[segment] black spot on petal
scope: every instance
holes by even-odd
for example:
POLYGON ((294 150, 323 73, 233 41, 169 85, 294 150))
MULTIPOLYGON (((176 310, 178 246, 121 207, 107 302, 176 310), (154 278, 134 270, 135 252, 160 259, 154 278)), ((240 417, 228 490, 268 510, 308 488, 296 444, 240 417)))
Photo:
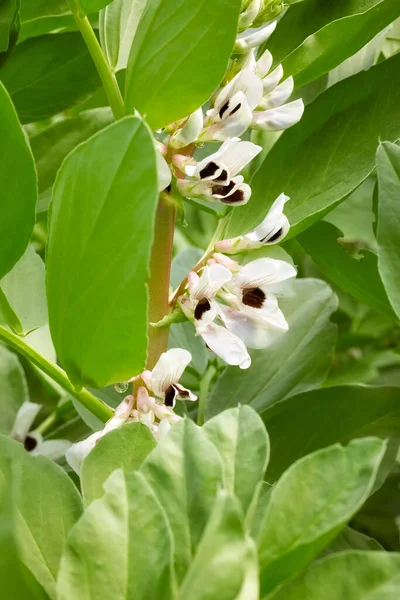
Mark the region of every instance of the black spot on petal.
POLYGON ((218 185, 216 185, 212 186, 212 194, 214 195, 227 196, 232 190, 235 186, 236 184, 232 181, 230 181, 226 186, 218 185))
POLYGON ((221 107, 220 107, 219 112, 219 116, 222 120, 223 118, 223 116, 228 109, 229 107, 229 101, 228 101, 221 107))
POLYGON ((196 320, 200 320, 204 314, 210 310, 211 306, 209 300, 206 298, 202 298, 198 303, 196 307, 194 312, 194 316, 196 320))
POLYGON ((259 288, 252 288, 248 289, 244 289, 242 299, 244 305, 256 308, 262 308, 264 302, 266 298, 265 292, 259 288))
POLYGON ((234 204, 238 203, 243 202, 245 196, 244 195, 244 191, 240 188, 227 197, 221 200, 223 203, 228 204, 234 204))
POLYGON ((217 164, 216 163, 211 161, 199 172, 201 180, 207 177, 211 177, 217 172, 219 168, 217 164))
POLYGON ((241 107, 241 103, 240 103, 230 112, 229 116, 231 116, 237 112, 238 112, 241 107))
POLYGON ((27 452, 29 452, 35 449, 37 445, 37 441, 34 437, 28 436, 25 439, 24 443, 24 447, 27 452))
POLYGON ((214 181, 226 181, 228 178, 228 173, 226 169, 223 169, 220 175, 219 176, 214 178, 214 181))
POLYGON ((265 242, 273 242, 278 240, 281 236, 283 232, 283 228, 280 228, 276 233, 269 238, 267 236, 263 239, 260 241, 265 242))
POLYGON ((175 404, 175 400, 178 393, 176 389, 171 385, 165 393, 165 404, 167 407, 174 408, 175 404))
POLYGON ((172 187, 170 183, 165 189, 165 192, 170 193, 172 189, 172 187))

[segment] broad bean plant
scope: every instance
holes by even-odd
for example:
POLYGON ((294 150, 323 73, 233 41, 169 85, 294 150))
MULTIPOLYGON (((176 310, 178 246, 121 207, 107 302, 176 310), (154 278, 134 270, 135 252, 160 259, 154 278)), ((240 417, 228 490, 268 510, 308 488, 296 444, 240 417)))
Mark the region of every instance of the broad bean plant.
POLYGON ((400 596, 400 325, 400 2, 397 0, 0 0, 0 575, 3 600, 399 600, 400 596))

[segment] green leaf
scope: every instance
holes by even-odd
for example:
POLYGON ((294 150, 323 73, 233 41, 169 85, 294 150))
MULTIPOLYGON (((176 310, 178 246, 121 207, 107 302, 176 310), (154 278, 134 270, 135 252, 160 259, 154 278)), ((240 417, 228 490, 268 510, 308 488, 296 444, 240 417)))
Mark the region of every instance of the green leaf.
POLYGON ((86 16, 91 13, 96 12, 102 9, 112 2, 114 0, 77 0, 78 5, 79 4, 82 11, 86 16))
POLYGON ((324 551, 323 555, 341 552, 348 550, 358 550, 379 551, 385 549, 376 540, 349 527, 345 527, 341 533, 334 539, 324 551))
POLYGON ((236 36, 241 0, 199 0, 194 9, 193 0, 181 0, 179 6, 167 0, 151 0, 147 4, 140 21, 133 42, 128 63, 126 85, 126 105, 129 112, 136 108, 148 121, 152 129, 157 129, 184 117, 206 102, 223 78, 236 36))
POLYGON ((353 438, 371 435, 375 436, 400 438, 400 404, 399 387, 371 387, 354 385, 316 390, 294 396, 266 410, 262 416, 271 440, 272 453, 266 477, 271 482, 276 480, 293 462, 309 453, 337 442, 346 443, 353 438))
POLYGON ((126 68, 132 43, 135 36, 139 21, 148 0, 113 0, 100 14, 99 28, 100 32, 101 45, 109 63, 113 68, 120 69, 126 68))
POLYGON ((385 442, 376 438, 367 438, 353 441, 345 448, 335 445, 316 452, 298 461, 287 470, 272 491, 258 537, 261 585, 262 594, 270 592, 282 581, 297 574, 318 555, 321 550, 331 542, 367 499, 375 480, 379 466, 385 452, 385 442))
POLYGON ((46 324, 48 320, 47 305, 45 289, 45 269, 43 261, 35 251, 32 246, 28 246, 24 254, 9 273, 0 281, 0 294, 2 298, 0 302, 0 311, 3 307, 3 301, 7 304, 7 308, 13 313, 14 317, 13 321, 18 323, 20 335, 25 335, 34 330, 46 324))
POLYGON ((0 166, 0 183, 3 197, 7 198, 7 202, 3 202, 1 207, 0 230, 0 279, 10 270, 23 254, 28 244, 34 226, 37 191, 36 186, 36 176, 33 158, 11 100, 0 81, 0 153, 1 157, 0 166))
POLYGON ((37 212, 43 212, 47 209, 51 199, 51 192, 57 172, 66 156, 80 143, 84 141, 113 121, 112 113, 109 108, 100 108, 86 111, 74 118, 66 118, 53 124, 37 133, 30 138, 30 142, 36 165, 38 175, 39 197, 37 212))
POLYGON ((166 438, 162 440, 152 453, 148 456, 141 469, 167 513, 175 541, 175 564, 178 580, 181 581, 190 564, 215 502, 215 497, 222 481, 222 463, 218 452, 199 427, 189 420, 185 419, 174 425, 166 438))
POLYGON ((18 4, 18 0, 3 0, 0 5, 0 52, 5 52, 9 48, 10 36, 10 32, 19 8, 18 4))
POLYGON ((398 600, 400 593, 400 554, 393 553, 377 552, 348 551, 327 558, 312 565, 301 577, 281 587, 272 596, 268 596, 268 600, 331 600, 337 600, 341 598, 348 598, 352 600, 398 600))
POLYGON ((377 235, 378 247, 378 268, 391 303, 399 319, 400 317, 400 286, 398 280, 398 266, 400 258, 400 206, 399 202, 400 196, 400 147, 384 141, 379 147, 377 154, 378 182, 379 190, 377 235))
POLYGON ((119 469, 111 475, 106 484, 106 495, 92 503, 70 533, 62 561, 58 582, 58 600, 86 600, 91 597, 100 600, 132 600, 168 600, 173 598, 173 540, 163 507, 144 478, 140 473, 125 474, 119 469))
MULTIPOLYGON (((179 591, 178 600, 207 600, 213 598, 220 600, 227 600, 238 599, 246 576, 245 569, 248 556, 250 542, 246 540, 244 532, 241 513, 236 498, 225 492, 220 492, 194 559, 179 591)), ((247 595, 242 597, 248 600, 256 600, 258 595, 247 595)), ((254 576, 257 587, 257 567, 255 566, 254 576)), ((254 562, 256 566, 256 556, 254 562)))
POLYGON ((29 39, 19 44, 13 53, 11 59, 6 62, 1 71, 1 79, 10 94, 22 123, 28 123, 48 118, 73 106, 87 97, 100 86, 100 80, 86 45, 79 32, 69 32, 67 33, 51 34, 29 39))
POLYGON ((207 403, 206 414, 208 419, 227 408, 247 404, 262 414, 267 408, 289 396, 319 386, 324 379, 331 365, 336 336, 336 326, 329 321, 330 314, 337 308, 337 300, 329 287, 321 280, 305 279, 293 282, 293 296, 284 300, 280 300, 280 304, 289 324, 289 330, 269 348, 252 352, 252 366, 244 372, 229 366, 218 380, 207 403))
POLYGON ((138 470, 147 456, 156 446, 155 438, 147 426, 138 423, 129 423, 103 436, 83 462, 81 473, 81 481, 82 491, 86 504, 90 504, 94 500, 100 498, 104 493, 103 484, 114 470, 121 468, 125 473, 138 470))
POLYGON ((143 369, 146 356, 147 295, 145 291, 149 273, 148 265, 152 242, 153 225, 158 196, 154 144, 145 124, 138 117, 127 117, 96 134, 73 151, 64 162, 56 180, 51 212, 47 262, 47 288, 50 324, 54 344, 61 362, 74 382, 100 388, 118 381, 124 381, 143 369))
POLYGON ((296 86, 302 86, 325 74, 361 49, 371 39, 400 15, 400 9, 397 0, 351 0, 347 2, 327 4, 325 0, 310 0, 291 9, 280 22, 275 33, 268 42, 268 49, 272 52, 276 65, 281 62, 286 76, 294 76, 296 86))
POLYGON ((348 253, 344 247, 338 244, 337 238, 341 236, 341 232, 329 223, 321 221, 298 236, 298 240, 304 249, 311 257, 313 261, 326 277, 350 294, 361 303, 371 307, 384 314, 393 317, 394 315, 378 272, 378 260, 375 253, 367 249, 361 249, 358 257, 354 258, 348 253))
POLYGON ((79 494, 72 482, 62 469, 44 456, 31 456, 24 450, 23 445, 0 435, 0 498, 11 485, 14 471, 18 468, 18 496, 16 500, 16 535, 21 559, 50 597, 56 599, 56 578, 59 567, 63 545, 71 528, 82 512, 82 504, 79 494))
POLYGON ((11 352, 1 344, 0 347, 0 434, 9 434, 13 427, 17 413, 22 403, 29 400, 28 388, 23 369, 16 355, 11 352))
POLYGON ((284 191, 291 199, 286 206, 285 212, 292 226, 291 235, 295 235, 320 219, 337 204, 344 199, 371 173, 375 166, 375 156, 378 138, 394 140, 400 137, 400 94, 395 76, 400 68, 400 54, 370 69, 340 82, 322 94, 306 108, 303 118, 297 125, 283 133, 251 180, 253 195, 248 205, 234 209, 229 227, 229 236, 248 232, 262 221, 268 209, 278 195, 284 191))
POLYGON ((67 0, 21 0, 21 20, 22 22, 31 20, 40 17, 64 14, 69 11, 67 0))
POLYGON ((263 478, 269 459, 269 439, 262 421, 256 412, 248 406, 241 406, 223 412, 207 422, 203 428, 204 432, 220 453, 224 467, 224 487, 240 500, 244 513, 246 513, 252 500, 259 482, 263 478))

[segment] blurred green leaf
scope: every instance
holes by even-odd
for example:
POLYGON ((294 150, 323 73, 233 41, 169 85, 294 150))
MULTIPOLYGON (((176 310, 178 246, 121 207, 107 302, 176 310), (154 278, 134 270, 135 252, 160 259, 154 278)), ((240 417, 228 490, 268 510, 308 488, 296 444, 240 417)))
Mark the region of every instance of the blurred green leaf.
POLYGON ((220 600, 258 600, 258 579, 256 553, 252 551, 252 540, 246 540, 243 526, 241 513, 236 498, 225 492, 220 492, 193 561, 179 591, 178 600, 207 600, 213 598, 220 600), (245 595, 241 595, 246 578, 246 571, 249 567, 248 561, 254 562, 250 572, 247 591, 245 595))
POLYGON ((229 227, 229 236, 246 233, 260 223, 276 197, 283 191, 292 199, 286 206, 285 212, 292 226, 291 235, 299 233, 320 219, 331 209, 350 194, 375 168, 375 156, 378 139, 394 140, 400 137, 400 98, 396 75, 400 67, 400 54, 368 70, 340 82, 322 94, 306 108, 303 118, 297 125, 283 133, 265 159, 251 181, 253 193, 251 202, 233 211, 229 227))
POLYGON ((85 15, 87 15, 91 13, 96 12, 102 9, 112 2, 114 0, 75 0, 82 10, 85 15))
POLYGON ((317 387, 322 383, 331 365, 336 337, 336 326, 329 321, 329 317, 337 307, 337 301, 330 288, 321 280, 305 279, 293 281, 293 292, 290 298, 280 299, 280 305, 289 323, 289 330, 269 348, 252 352, 252 365, 245 372, 233 367, 227 367, 214 386, 206 408, 206 414, 208 419, 229 407, 247 404, 262 414, 270 406, 294 394, 317 387))
POLYGON ((285 579, 293 577, 304 569, 336 536, 367 499, 375 480, 379 466, 385 452, 385 442, 376 438, 366 438, 352 441, 346 448, 336 445, 316 452, 298 461, 287 470, 272 490, 258 537, 261 590, 264 595, 270 592, 285 579))
POLYGON ((276 64, 282 63, 286 76, 294 76, 296 86, 302 86, 316 79, 329 71, 357 52, 371 39, 400 15, 400 7, 397 0, 352 0, 342 3, 328 3, 324 0, 309 0, 288 11, 279 23, 276 31, 268 42, 268 49, 272 52, 276 64))
POLYGON ((7 202, 2 202, 0 217, 0 279, 7 273, 22 256, 28 244, 34 226, 37 191, 36 176, 33 158, 11 100, 6 90, 0 82, 0 156, 0 182, 3 198, 7 198, 7 202))
POLYGON ((269 459, 269 439, 263 423, 258 414, 251 408, 247 406, 240 407, 227 410, 208 421, 203 428, 204 432, 220 453, 224 467, 224 473, 225 489, 232 493, 240 500, 244 513, 246 513, 252 500, 259 482, 263 478, 269 459))
POLYGON ((124 381, 134 374, 143 370, 146 354, 147 295, 145 285, 148 278, 148 265, 152 242, 153 222, 158 198, 154 143, 144 123, 138 117, 127 117, 96 134, 73 151, 63 164, 56 181, 51 211, 47 264, 47 288, 50 324, 54 344, 61 362, 74 382, 100 388, 118 381, 124 381))
POLYGON ((141 472, 146 478, 166 511, 174 537, 175 564, 178 580, 182 580, 192 560, 215 502, 215 497, 222 484, 222 463, 217 449, 207 438, 201 429, 188 419, 184 419, 172 427, 168 435, 147 458, 141 468, 141 472))
POLYGON ((400 396, 398 387, 343 386, 316 390, 295 396, 266 410, 263 419, 270 436, 272 453, 267 473, 267 480, 274 481, 295 461, 309 453, 334 443, 346 443, 353 438, 367 436, 392 437, 400 440, 400 396))
POLYGON ((120 468, 126 473, 138 470, 147 456, 156 447, 156 440, 148 427, 139 423, 128 423, 121 427, 112 431, 100 439, 83 463, 81 473, 81 481, 82 491, 86 504, 90 504, 94 500, 100 498, 104 493, 103 484, 111 473, 120 468))
POLYGON ((99 24, 101 45, 109 63, 113 68, 122 69, 126 68, 132 43, 135 36, 139 21, 148 0, 113 0, 100 14, 100 20, 99 24))
POLYGON ((398 280, 398 267, 400 259, 400 146, 385 142, 380 145, 377 154, 378 182, 379 193, 377 238, 378 244, 378 265, 380 274, 391 303, 399 319, 400 317, 400 286, 398 280))
POLYGON ((311 257, 317 266, 325 276, 350 294, 361 303, 371 307, 388 316, 395 316, 392 309, 378 272, 378 260, 375 253, 367 249, 361 249, 358 257, 352 257, 347 250, 336 241, 341 236, 341 232, 329 223, 321 221, 299 235, 297 239, 305 250, 311 257))
POLYGON ((400 554, 378 552, 348 551, 328 557, 314 564, 299 578, 282 586, 277 592, 268 597, 268 600, 328 600, 336 600, 347 597, 356 600, 398 600, 400 593, 400 554))
MULTIPOLYGON (((25 335, 31 331, 45 325, 48 320, 47 305, 45 287, 45 269, 43 261, 30 244, 22 257, 0 282, 0 294, 2 294, 2 300, 7 303, 8 307, 14 314, 20 329, 19 334, 25 335)), ((0 301, 0 311, 4 302, 0 301)))
POLYGON ((22 123, 28 123, 48 118, 73 106, 87 97, 102 85, 85 43, 78 32, 51 34, 29 39, 18 45, 11 58, 3 67, 0 74, 1 79, 10 94, 22 123))
POLYGON ((0 52, 5 52, 9 48, 10 36, 10 31, 15 20, 16 14, 19 8, 19 0, 3 0, 0 4, 0 52))
POLYGON ((70 533, 62 561, 58 582, 58 600, 86 600, 91 597, 100 600, 131 600, 168 600, 173 598, 174 581, 173 572, 173 540, 163 507, 144 478, 140 473, 123 474, 122 470, 117 470, 107 479, 105 496, 92 503, 70 533))
POLYGON ((385 550, 376 540, 361 533, 349 527, 345 527, 341 533, 335 538, 323 552, 323 556, 335 553, 342 552, 348 550, 359 550, 374 551, 385 550))
POLYGON ((64 14, 69 11, 67 0, 21 0, 21 20, 26 21, 45 16, 64 14))
POLYGON ((153 0, 147 4, 140 21, 133 42, 128 63, 126 85, 126 105, 129 113, 135 108, 147 119, 153 131, 190 114, 202 104, 207 101, 223 78, 235 40, 241 0, 199 0, 194 9, 193 0, 181 0, 179 6, 167 0, 153 0))
POLYGON ((0 435, 0 498, 12 484, 14 467, 18 468, 18 496, 16 500, 17 515, 16 520, 16 530, 17 542, 22 560, 51 598, 56 599, 56 579, 60 563, 63 546, 70 529, 82 512, 82 504, 79 494, 72 482, 62 469, 44 456, 30 456, 24 449, 24 445, 0 435))
POLYGON ((22 367, 16 355, 11 352, 4 346, 0 344, 0 434, 9 434, 13 427, 17 413, 22 403, 29 400, 29 394, 24 372, 22 367))
POLYGON ((35 161, 38 175, 39 197, 37 212, 47 211, 51 198, 51 193, 57 172, 66 156, 79 144, 87 139, 113 121, 112 113, 109 108, 99 108, 84 112, 74 118, 67 118, 53 124, 32 136, 30 142, 35 161))

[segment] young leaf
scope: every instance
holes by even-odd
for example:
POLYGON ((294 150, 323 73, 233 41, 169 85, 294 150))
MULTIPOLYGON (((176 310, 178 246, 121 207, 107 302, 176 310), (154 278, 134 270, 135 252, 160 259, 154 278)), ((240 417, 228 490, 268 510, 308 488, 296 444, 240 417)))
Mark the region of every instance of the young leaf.
POLYGON ((253 193, 251 201, 245 206, 236 208, 232 215, 228 233, 229 237, 248 232, 262 221, 268 209, 279 194, 283 191, 292 198, 286 205, 285 212, 292 226, 291 235, 295 235, 320 219, 359 185, 375 168, 375 156, 378 139, 395 140, 400 136, 400 103, 396 75, 400 67, 400 54, 372 68, 340 82, 321 95, 307 107, 304 116, 297 125, 283 133, 263 162, 251 181, 253 193))
POLYGON ((400 286, 398 280, 398 268, 400 256, 400 146, 385 142, 380 145, 377 154, 378 182, 379 189, 377 238, 378 244, 378 268, 387 293, 398 318, 400 318, 400 286))
POLYGON ((66 118, 55 123, 33 135, 30 139, 31 148, 35 159, 38 176, 39 198, 37 212, 42 212, 48 209, 51 198, 51 193, 57 172, 66 156, 80 143, 84 141, 113 121, 112 111, 108 108, 100 108, 86 111, 73 118, 66 118))
POLYGON ((25 377, 24 371, 16 355, 0 344, 0 434, 10 434, 14 424, 17 413, 22 403, 29 400, 28 386, 25 377))
POLYGON ((104 493, 103 484, 112 472, 120 468, 126 473, 138 470, 147 456, 156 446, 156 440, 148 427, 139 423, 127 423, 122 427, 110 432, 100 439, 83 463, 81 473, 81 481, 82 491, 86 504, 90 504, 94 500, 100 498, 104 493))
POLYGON ((11 57, 1 69, 1 79, 10 94, 22 123, 28 123, 48 118, 73 106, 95 91, 102 84, 85 43, 78 32, 68 32, 41 36, 29 39, 18 45, 11 57))
MULTIPOLYGON (((251 542, 246 539, 243 527, 242 519, 237 500, 226 492, 220 492, 193 561, 179 591, 178 600, 204 600, 215 598, 222 600, 239 600, 239 595, 246 577, 245 568, 251 542)), ((253 553, 254 569, 252 576, 255 580, 255 586, 257 592, 257 574, 256 558, 253 553)), ((259 596, 252 593, 242 597, 248 600, 256 600, 259 596)))
POLYGON ((173 598, 173 540, 163 507, 141 473, 124 474, 121 470, 117 470, 108 479, 106 485, 106 494, 100 499, 93 502, 70 533, 62 561, 58 581, 58 600, 86 600, 91 597, 100 600, 149 600, 169 600, 173 598))
POLYGON ((294 76, 296 86, 302 86, 320 77, 360 50, 364 45, 400 15, 400 8, 397 0, 353 0, 347 3, 327 5, 324 0, 311 0, 290 10, 281 21, 267 46, 275 58, 275 64, 281 62, 286 76, 294 76), (273 50, 277 50, 276 57, 273 50), (342 42, 338 43, 339 38, 342 42))
POLYGON ((143 122, 138 117, 127 117, 96 134, 71 153, 63 164, 56 181, 51 212, 47 267, 47 288, 50 324, 54 344, 61 362, 70 376, 78 385, 84 383, 101 388, 117 381, 123 381, 143 369, 146 356, 147 295, 146 288, 154 218, 158 197, 154 147, 152 138, 143 122))
POLYGON ((298 461, 287 470, 272 491, 258 537, 261 585, 262 594, 268 594, 282 581, 299 573, 335 537, 366 500, 373 486, 386 446, 385 442, 376 438, 366 438, 352 441, 346 448, 336 445, 316 452, 298 461))
POLYGON ((132 43, 135 36, 139 21, 148 0, 113 0, 100 14, 99 28, 100 32, 101 45, 109 63, 113 68, 122 69, 126 68, 132 43))
POLYGON ((240 407, 227 410, 207 422, 203 427, 203 431, 218 450, 223 461, 225 489, 235 495, 241 502, 244 513, 246 513, 256 490, 257 485, 263 478, 269 457, 269 439, 263 423, 257 413, 251 408, 247 406, 238 406, 240 407))
POLYGON ((0 156, 0 182, 3 199, 7 198, 7 202, 3 201, 0 214, 0 279, 10 270, 23 254, 28 244, 34 226, 37 191, 36 175, 33 158, 9 95, 0 81, 0 156))
POLYGON ((283 312, 289 323, 289 330, 269 348, 252 352, 252 366, 244 372, 229 366, 223 373, 214 387, 206 408, 207 419, 228 408, 244 404, 250 405, 261 414, 270 406, 291 395, 319 386, 325 378, 328 370, 331 366, 334 347, 336 340, 336 326, 329 321, 329 317, 337 307, 337 300, 329 287, 321 280, 306 279, 293 282, 293 296, 280 302, 283 312))
POLYGON ((0 310, 6 305, 7 312, 11 311, 13 322, 18 325, 20 335, 25 335, 34 330, 45 325, 48 320, 47 305, 45 287, 45 269, 43 261, 35 251, 32 246, 28 246, 24 254, 9 273, 0 281, 0 310))
POLYGON ((397 600, 400 595, 400 554, 394 553, 378 552, 348 551, 324 559, 313 564, 303 575, 279 588, 274 594, 268 596, 268 600, 328 600, 336 600, 347 597, 356 600, 397 600))
POLYGON ((371 387, 355 385, 316 390, 295 396, 266 410, 262 417, 270 435, 272 452, 266 479, 273 482, 294 462, 305 455, 335 443, 346 443, 353 438, 363 436, 400 437, 400 404, 399 389, 395 387, 371 387))
POLYGON ((33 457, 26 453, 22 444, 0 435, 0 496, 12 483, 13 474, 16 468, 18 473, 18 495, 16 502, 18 513, 16 524, 16 537, 21 559, 52 599, 56 598, 56 585, 55 580, 58 572, 63 546, 69 531, 82 512, 82 504, 79 494, 72 482, 62 469, 44 456, 33 457))
POLYGON ((186 419, 174 425, 166 438, 160 442, 144 463, 141 470, 166 511, 175 540, 175 564, 178 580, 181 581, 190 564, 214 505, 217 492, 222 482, 222 465, 220 457, 215 447, 192 421, 186 419))
POLYGON ((96 12, 102 9, 112 2, 114 0, 75 0, 79 5, 80 8, 85 15, 87 15, 91 13, 96 12))
POLYGON ((304 249, 311 257, 317 266, 327 278, 349 293, 361 303, 371 307, 393 318, 394 314, 378 272, 378 261, 375 253, 367 249, 360 250, 361 258, 353 258, 346 250, 338 244, 337 240, 341 232, 329 223, 321 221, 298 236, 298 240, 304 249))
POLYGON ((128 62, 126 84, 126 103, 129 113, 135 108, 147 119, 152 129, 158 129, 186 116, 207 101, 222 79, 233 47, 237 31, 238 18, 241 6, 241 0, 199 0, 194 7, 192 0, 181 0, 179 6, 169 0, 150 0, 145 7, 134 38, 128 62))

